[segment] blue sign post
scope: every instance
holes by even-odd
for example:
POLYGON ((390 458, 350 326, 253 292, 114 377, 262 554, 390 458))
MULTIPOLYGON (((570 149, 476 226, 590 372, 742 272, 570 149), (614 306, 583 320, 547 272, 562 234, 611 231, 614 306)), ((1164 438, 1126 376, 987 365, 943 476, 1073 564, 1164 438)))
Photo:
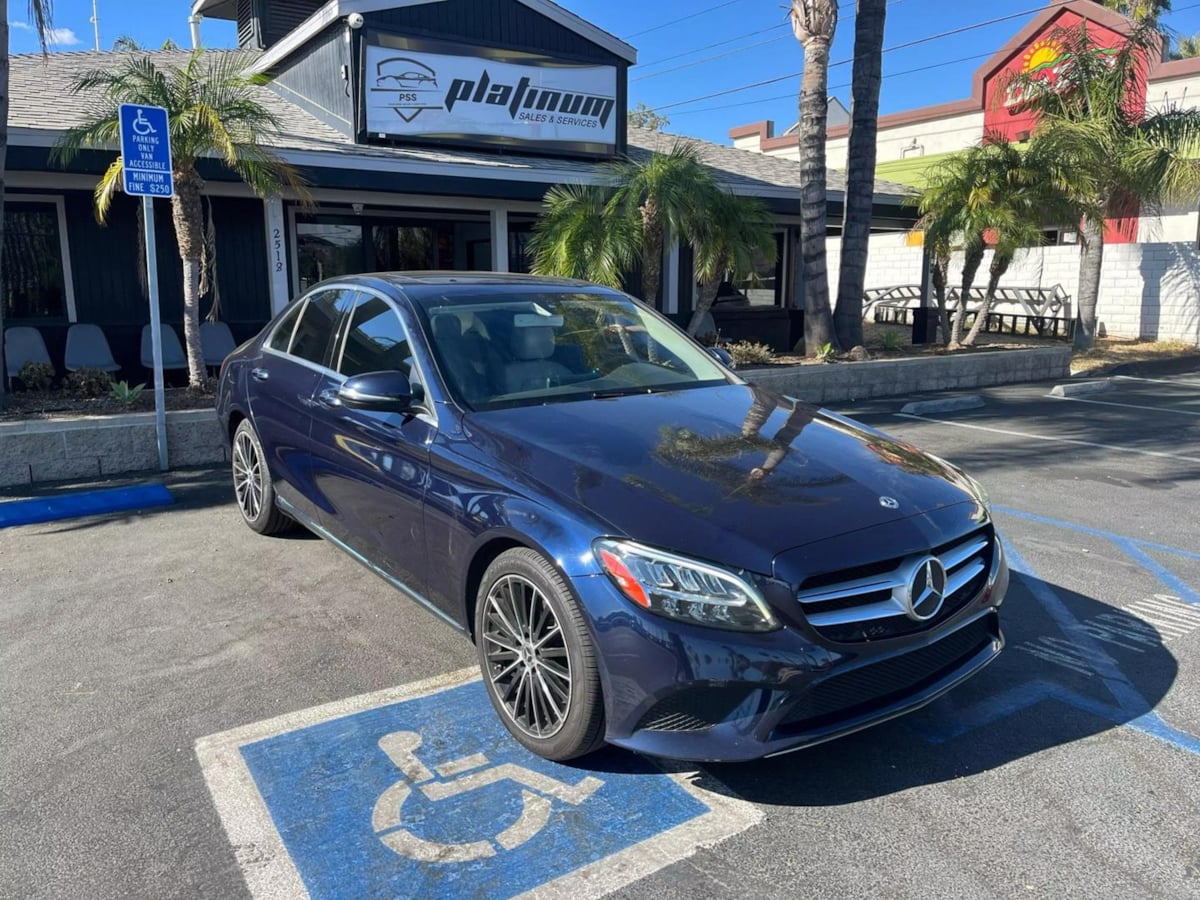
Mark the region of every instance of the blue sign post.
POLYGON ((165 471, 168 467, 158 281, 157 272, 153 198, 174 196, 168 113, 164 108, 123 103, 119 109, 123 184, 126 194, 143 197, 147 272, 148 277, 157 437, 160 469, 165 471))

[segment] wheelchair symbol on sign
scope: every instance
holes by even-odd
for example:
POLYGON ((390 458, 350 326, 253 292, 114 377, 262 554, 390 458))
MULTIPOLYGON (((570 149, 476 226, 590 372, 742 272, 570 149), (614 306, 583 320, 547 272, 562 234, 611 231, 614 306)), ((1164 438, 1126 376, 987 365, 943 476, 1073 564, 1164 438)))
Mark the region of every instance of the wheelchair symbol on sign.
POLYGON ((552 807, 551 797, 577 807, 605 783, 589 775, 573 786, 515 764, 502 764, 488 767, 489 760, 482 754, 474 754, 436 767, 437 775, 454 780, 436 780, 434 772, 425 766, 415 754, 423 739, 416 732, 393 732, 380 739, 378 744, 404 776, 380 795, 373 809, 372 826, 382 842, 397 854, 425 863, 458 863, 494 857, 499 849, 512 850, 528 841, 548 823, 552 807), (402 808, 415 786, 431 801, 446 799, 503 781, 510 781, 521 787, 522 811, 516 822, 504 829, 492 839, 461 843, 440 843, 420 838, 403 827, 402 808))
POLYGON ((131 124, 132 129, 137 135, 144 136, 156 133, 156 130, 150 121, 144 118, 144 109, 138 108, 136 117, 131 124))

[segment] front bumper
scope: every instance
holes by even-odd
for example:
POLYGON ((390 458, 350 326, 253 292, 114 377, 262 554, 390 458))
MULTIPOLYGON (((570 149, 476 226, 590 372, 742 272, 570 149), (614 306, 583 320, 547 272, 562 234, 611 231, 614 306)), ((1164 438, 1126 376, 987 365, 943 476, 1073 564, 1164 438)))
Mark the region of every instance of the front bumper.
POLYGON ((924 706, 982 669, 998 655, 1004 644, 997 613, 1008 587, 1008 568, 998 539, 986 583, 956 614, 927 631, 890 639, 854 644, 832 644, 794 621, 767 634, 746 634, 691 626, 648 614, 624 600, 604 575, 575 579, 574 585, 591 617, 600 659, 610 743, 650 755, 701 761, 745 761, 803 748, 877 724, 924 706))

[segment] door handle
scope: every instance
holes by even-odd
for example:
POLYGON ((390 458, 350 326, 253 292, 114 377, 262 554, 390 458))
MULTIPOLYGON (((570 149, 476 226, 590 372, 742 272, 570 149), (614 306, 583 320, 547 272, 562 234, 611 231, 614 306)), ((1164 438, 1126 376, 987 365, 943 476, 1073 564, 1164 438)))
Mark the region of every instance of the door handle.
POLYGON ((266 369, 261 367, 252 369, 250 375, 257 381, 263 382, 269 380, 269 371, 266 369))
POLYGON ((318 402, 322 405, 331 408, 340 408, 342 404, 336 389, 328 388, 319 392, 317 396, 318 402))

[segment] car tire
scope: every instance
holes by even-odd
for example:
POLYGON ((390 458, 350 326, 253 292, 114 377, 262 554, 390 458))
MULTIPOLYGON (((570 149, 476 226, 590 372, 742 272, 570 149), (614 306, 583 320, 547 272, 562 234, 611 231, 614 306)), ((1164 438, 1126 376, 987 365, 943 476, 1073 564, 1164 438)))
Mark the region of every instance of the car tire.
POLYGON ((244 522, 255 532, 265 535, 280 534, 294 528, 295 522, 278 508, 272 480, 261 444, 249 420, 243 419, 235 431, 231 449, 231 467, 235 499, 244 522))
POLYGON ((604 707, 594 645, 583 613, 566 579, 540 554, 528 548, 513 548, 499 555, 486 570, 478 592, 475 613, 475 635, 479 662, 491 702, 508 730, 523 746, 545 759, 564 761, 586 755, 604 744, 604 707))

